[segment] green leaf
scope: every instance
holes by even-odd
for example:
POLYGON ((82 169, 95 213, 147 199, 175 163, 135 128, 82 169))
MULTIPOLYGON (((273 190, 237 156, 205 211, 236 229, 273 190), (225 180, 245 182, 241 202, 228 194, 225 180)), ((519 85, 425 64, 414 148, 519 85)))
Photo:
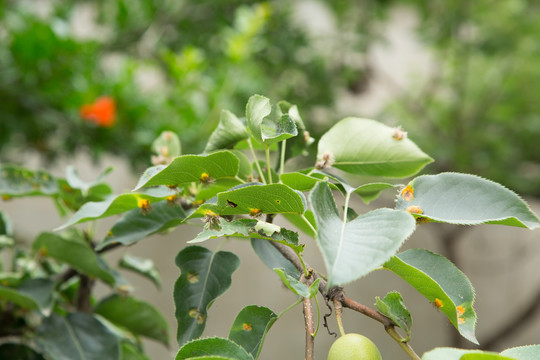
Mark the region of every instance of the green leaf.
POLYGON ((378 209, 363 215, 348 223, 344 223, 340 217, 330 189, 327 183, 322 182, 317 184, 310 194, 310 199, 318 228, 317 241, 326 265, 328 276, 328 286, 341 285, 351 282, 365 275, 380 266, 394 255, 405 240, 411 235, 415 228, 415 222, 412 216, 406 212, 387 209, 378 209))
POLYGON ((213 132, 210 136, 206 145, 204 152, 208 153, 216 150, 229 148, 234 146, 238 142, 247 139, 249 135, 245 124, 232 113, 227 110, 222 110, 217 128, 213 132))
POLYGON ((229 221, 219 217, 219 225, 216 226, 220 229, 205 228, 202 232, 198 234, 196 238, 187 243, 198 243, 210 239, 230 236, 235 237, 251 237, 274 241, 287 245, 297 252, 303 252, 303 247, 298 245, 298 234, 274 224, 252 219, 241 219, 229 221))
POLYGON ((354 191, 355 194, 359 195, 366 204, 368 204, 379 196, 382 191, 386 189, 395 187, 395 185, 387 183, 383 183, 377 182, 379 183, 370 183, 357 187, 354 191))
POLYGON ((158 341, 168 346, 168 326, 166 321, 162 314, 150 304, 132 297, 114 294, 99 302, 94 311, 97 314, 102 316, 113 323, 129 330, 134 334, 150 338, 158 341))
POLYGON ((119 243, 126 246, 131 245, 146 237, 176 226, 182 223, 186 216, 185 212, 180 204, 176 202, 174 197, 167 200, 163 200, 152 204, 148 211, 143 211, 139 208, 131 210, 124 215, 121 219, 117 221, 108 233, 104 241, 97 246, 95 250, 100 250, 110 245, 119 243))
POLYGON ((395 256, 383 266, 402 278, 412 286, 445 314, 463 337, 478 345, 475 335, 476 315, 473 307, 474 299, 474 290, 468 278, 452 263, 444 257, 423 249, 410 249, 395 256))
POLYGON ((41 233, 33 244, 33 250, 39 252, 41 256, 48 256, 67 264, 71 267, 80 272, 90 276, 96 277, 111 285, 115 285, 115 277, 103 266, 103 262, 88 244, 65 239, 56 234, 48 233, 41 233))
POLYGON ((283 115, 276 118, 270 117, 266 117, 263 121, 261 125, 261 136, 265 144, 270 145, 290 138, 298 135, 298 132, 295 123, 292 118, 287 115, 283 115))
POLYGON ((278 268, 284 269, 286 273, 295 278, 298 278, 300 275, 300 271, 288 260, 272 245, 269 241, 255 238, 251 238, 251 243, 252 247, 261 260, 265 265, 271 269, 278 268))
POLYGON ((213 338, 198 339, 187 343, 181 347, 176 356, 175 360, 197 359, 198 360, 204 359, 205 360, 221 359, 244 360, 253 360, 253 357, 239 345, 230 340, 222 338, 215 337, 213 338))
POLYGON ((51 308, 53 301, 53 297, 52 295, 54 286, 54 282, 45 278, 36 278, 32 279, 29 279, 23 282, 16 288, 12 288, 0 285, 0 299, 3 300, 12 302, 17 305, 32 310, 43 310, 47 311, 51 308))
POLYGON ((512 358, 506 357, 493 352, 489 352, 474 350, 469 350, 453 348, 437 348, 423 354, 422 360, 517 360, 512 358))
POLYGON ((124 254, 120 260, 119 265, 122 268, 133 271, 149 279, 161 290, 161 277, 157 268, 154 263, 151 259, 145 259, 141 258, 128 254, 124 254))
POLYGON ((66 180, 68 185, 73 189, 77 189, 81 191, 82 196, 86 197, 90 193, 92 188, 95 188, 94 192, 102 185, 108 186, 102 183, 105 176, 113 170, 113 167, 108 167, 103 173, 99 175, 97 179, 91 182, 86 182, 81 179, 80 178, 77 171, 75 167, 69 165, 66 169, 66 180))
POLYGON ((413 175, 420 171, 423 167, 434 160, 420 150, 412 141, 406 138, 397 141, 393 136, 396 130, 373 120, 350 117, 340 121, 321 137, 318 146, 318 159, 331 159, 331 165, 346 172, 361 175, 366 175, 392 177, 405 177, 413 175))
MULTIPOLYGON (((4 214, 5 213, 0 212, 0 236, 12 236, 13 232, 12 228, 12 224, 8 217, 4 214)), ((2 245, 0 245, 0 248, 2 248, 2 245)))
POLYGON ((142 353, 140 349, 133 344, 129 342, 125 341, 121 341, 121 360, 150 360, 147 356, 142 353))
POLYGON ((0 345, 0 359, 6 359, 6 360, 10 359, 17 360, 45 360, 43 356, 35 351, 31 348, 27 346, 22 344, 9 343, 5 343, 0 345))
POLYGON ((268 185, 253 185, 245 186, 217 194, 217 201, 214 203, 208 202, 200 206, 196 213, 203 214, 206 210, 210 210, 219 215, 232 215, 249 214, 255 216, 259 216, 265 214, 288 213, 294 213, 301 214, 305 211, 304 203, 300 194, 286 185, 280 184, 272 184, 268 185))
POLYGON ((315 231, 312 229, 317 227, 313 213, 311 210, 307 210, 302 216, 298 214, 283 214, 281 215, 297 228, 301 231, 309 236, 314 238, 316 235, 315 231), (310 227, 307 223, 306 219, 311 225, 310 227))
POLYGON ((246 108, 246 117, 248 128, 250 133, 259 143, 263 143, 263 137, 262 139, 261 129, 264 118, 271 114, 272 108, 271 104, 269 99, 263 96, 259 95, 254 95, 249 98, 246 108))
POLYGON ((206 155, 183 155, 176 158, 168 165, 162 165, 149 168, 143 174, 134 190, 135 191, 143 187, 163 185, 175 186, 195 182, 208 182, 212 180, 236 176, 239 169, 239 160, 231 151, 219 151, 214 153, 206 155))
POLYGON ((540 227, 540 221, 527 205, 518 195, 499 184, 474 175, 455 173, 443 173, 436 175, 426 175, 415 178, 402 190, 396 205, 396 209, 413 209, 422 217, 430 220, 455 224, 474 225, 485 223, 524 227, 531 229, 540 227))
POLYGON ((57 194, 59 190, 58 182, 53 176, 46 172, 41 170, 35 171, 14 165, 8 164, 2 164, 0 167, 0 195, 11 197, 28 196, 40 195, 47 196, 52 196, 57 194))
POLYGON ((254 358, 257 359, 260 353, 265 337, 267 333, 278 317, 273 311, 268 308, 254 305, 250 305, 243 308, 237 316, 230 330, 228 338, 232 341, 241 346, 254 358))
POLYGON ((320 281, 319 277, 312 285, 309 286, 309 287, 292 276, 286 273, 285 269, 279 268, 272 269, 276 272, 283 282, 285 286, 291 290, 294 293, 299 296, 306 298, 311 298, 317 295, 318 289, 318 285, 320 281))
POLYGON ((233 253, 221 251, 214 253, 205 248, 197 246, 189 246, 180 251, 176 258, 176 263, 182 272, 174 287, 174 298, 176 309, 175 314, 178 324, 177 338, 180 346, 189 341, 200 336, 204 329, 207 318, 207 312, 212 303, 230 287, 233 273, 239 266, 240 262, 237 256, 233 253))
POLYGON ((143 213, 150 213, 153 208, 152 204, 163 199, 163 197, 156 197, 145 194, 134 194, 130 193, 111 197, 107 200, 99 202, 86 202, 66 223, 55 229, 55 231, 61 230, 75 224, 99 219, 119 214, 134 209, 143 213))
POLYGON ((231 152, 238 158, 239 162, 239 166, 238 177, 244 180, 248 181, 248 179, 253 173, 252 165, 248 157, 242 152, 238 150, 228 150, 231 152))
POLYGON ((501 355, 510 357, 517 360, 536 360, 540 359, 540 345, 531 345, 527 346, 521 346, 507 349, 501 352, 501 355))
POLYGON ((376 306, 379 312, 393 320, 398 326, 406 332, 408 336, 407 340, 410 339, 412 324, 412 319, 409 311, 405 306, 402 296, 399 292, 394 291, 387 294, 383 300, 376 296, 376 306))
POLYGON ((120 348, 118 338, 113 334, 100 322, 91 315, 84 313, 70 313, 65 317, 57 315, 53 313, 50 317, 45 319, 37 331, 35 339, 37 343, 42 349, 47 358, 53 360, 62 360, 66 359, 75 360, 99 359, 102 360, 118 360, 120 357, 120 348))
POLYGON ((168 163, 170 159, 174 158, 181 155, 181 144, 180 140, 176 134, 170 131, 163 131, 153 142, 151 148, 152 152, 156 154, 157 157, 156 160, 159 163, 168 163))
MULTIPOLYGON (((295 156, 302 154, 307 154, 307 148, 315 141, 309 134, 306 130, 306 128, 299 113, 297 106, 289 103, 285 101, 280 101, 277 105, 282 114, 288 115, 294 122, 296 126, 297 130, 299 136, 294 137, 288 140, 286 144, 285 161, 295 156)), ((281 145, 279 151, 282 152, 281 145)))

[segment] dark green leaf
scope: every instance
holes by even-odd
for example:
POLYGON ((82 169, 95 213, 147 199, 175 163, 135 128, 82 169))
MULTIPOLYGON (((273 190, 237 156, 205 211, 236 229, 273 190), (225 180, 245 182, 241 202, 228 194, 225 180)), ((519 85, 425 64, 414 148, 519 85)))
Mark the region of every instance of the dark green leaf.
POLYGON ((406 332, 408 336, 407 341, 410 337, 412 325, 412 319, 410 314, 403 301, 403 299, 400 293, 395 291, 387 294, 383 300, 376 296, 376 306, 379 312, 393 320, 398 326, 406 332))
POLYGON ((210 136, 206 145, 204 152, 208 153, 216 150, 229 148, 233 146, 239 141, 247 139, 249 135, 245 124, 232 113, 227 110, 222 110, 219 122, 217 127, 210 136))
POLYGON ((449 318, 450 322, 455 326, 463 337, 474 343, 478 343, 475 336, 476 315, 473 307, 474 299, 474 290, 468 278, 457 267, 444 257, 423 249, 410 249, 395 256, 389 261, 383 265, 406 281, 424 296, 449 318))
MULTIPOLYGON (((12 236, 12 226, 11 222, 7 216, 1 212, 0 213, 0 236, 12 236)), ((0 245, 0 248, 2 248, 2 245, 0 245)))
POLYGON ((161 290, 161 277, 157 268, 154 263, 151 259, 144 259, 128 254, 124 254, 119 263, 119 267, 133 271, 149 279, 161 290))
POLYGON ((42 355, 36 352, 28 346, 21 344, 8 343, 0 344, 0 359, 11 360, 45 360, 42 355))
POLYGON ((185 212, 180 204, 176 202, 176 197, 171 197, 170 199, 161 201, 154 203, 145 212, 138 208, 128 211, 122 218, 116 222, 107 235, 104 241, 97 246, 96 250, 102 249, 110 245, 119 243, 126 246, 134 244, 140 240, 153 234, 158 233, 182 223, 186 216, 185 212))
POLYGON ((318 291, 318 285, 321 279, 318 279, 309 287, 305 284, 301 282, 294 277, 288 274, 284 269, 280 268, 274 268, 274 270, 278 275, 281 279, 286 287, 288 288, 294 293, 299 296, 306 298, 311 298, 315 296, 318 291))
POLYGON ((124 296, 115 294, 106 298, 99 302, 94 311, 108 320, 115 324, 125 328, 137 335, 144 336, 158 341, 168 346, 168 326, 166 321, 162 314, 151 305, 147 303, 129 296, 124 296))
POLYGON ((108 269, 104 267, 102 262, 91 247, 87 244, 80 242, 65 239, 56 234, 48 233, 41 233, 33 244, 33 251, 39 251, 41 256, 48 256, 67 264, 73 268, 87 275, 99 278, 111 285, 115 284, 115 278, 108 269))
POLYGON ((189 246, 180 251, 176 258, 176 263, 182 272, 174 286, 174 298, 176 309, 175 314, 178 324, 177 338, 180 346, 189 341, 200 336, 204 329, 207 318, 207 311, 211 304, 230 287, 232 273, 239 267, 240 261, 234 253, 220 251, 216 253, 212 252, 205 248, 197 246, 189 246))
POLYGON ((474 175, 455 173, 443 173, 436 175, 426 175, 415 178, 403 189, 397 201, 396 208, 416 213, 421 217, 436 221, 456 224, 473 225, 485 223, 525 227, 532 229, 540 227, 540 221, 527 205, 518 195, 501 185, 474 175))
POLYGON ((342 120, 336 124, 322 136, 319 142, 317 159, 322 160, 327 159, 327 163, 343 171, 353 174, 392 177, 407 177, 415 174, 432 161, 433 159, 420 150, 413 142, 406 138, 398 139, 394 138, 395 130, 383 124, 373 120, 350 117, 342 120))
POLYGON ((23 282, 16 288, 12 288, 0 285, 0 299, 12 302, 15 304, 24 308, 36 310, 46 310, 51 307, 53 300, 52 294, 54 286, 54 281, 44 278, 35 278, 33 279, 29 279, 23 282))
POLYGON ((168 165, 155 166, 147 169, 140 179, 134 191, 143 187, 163 185, 175 186, 195 182, 208 182, 221 178, 234 177, 238 174, 239 168, 239 160, 231 151, 219 151, 206 155, 183 155, 176 158, 168 165))
POLYGON ((293 277, 298 278, 300 274, 299 270, 276 249, 269 241, 255 238, 251 238, 251 243, 252 247, 263 263, 271 269, 277 268, 281 268, 285 270, 285 272, 293 277))
POLYGON ((253 360, 253 357, 239 345, 228 339, 214 337, 212 338, 198 339, 187 343, 181 347, 176 356, 175 360, 200 359, 209 360, 219 359, 242 360, 253 360))
POLYGON ((131 343, 124 340, 121 344, 121 360, 150 360, 147 356, 142 353, 141 350, 131 343))
POLYGON ((57 315, 53 313, 50 317, 45 319, 37 331, 35 339, 37 343, 42 349, 47 358, 53 360, 85 360, 89 359, 112 360, 118 360, 120 357, 120 348, 118 338, 113 334, 100 322, 90 314, 82 313, 70 313, 65 317, 57 315))
POLYGON ((260 307, 253 304, 242 309, 236 318, 229 332, 229 339, 241 346, 256 359, 257 359, 262 347, 266 334, 277 319, 277 315, 271 310, 265 307, 260 307))
POLYGON ((0 195, 11 197, 39 195, 50 196, 57 194, 59 190, 58 184, 55 178, 45 171, 35 171, 14 165, 4 164, 0 166, 0 195))
POLYGON ((310 195, 310 199, 317 224, 317 241, 323 255, 328 273, 329 286, 340 285, 353 281, 367 274, 380 266, 394 255, 405 240, 411 235, 415 228, 415 222, 413 217, 405 212, 388 209, 378 209, 363 215, 348 223, 344 223, 340 217, 330 189, 327 183, 321 182, 316 185, 310 195))

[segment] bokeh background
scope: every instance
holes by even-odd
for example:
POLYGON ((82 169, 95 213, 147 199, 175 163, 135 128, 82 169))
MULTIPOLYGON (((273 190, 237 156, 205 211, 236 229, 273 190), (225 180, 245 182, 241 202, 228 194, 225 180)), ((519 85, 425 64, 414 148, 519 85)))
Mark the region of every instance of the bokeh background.
MULTIPOLYGON (((223 108, 242 116, 248 97, 259 92, 275 101, 283 99, 298 105, 307 127, 316 138, 341 118, 352 115, 377 119, 393 126, 402 125, 415 143, 437 160, 423 172, 457 171, 476 174, 495 180, 523 195, 539 214, 540 178, 540 2, 521 0, 492 1, 351 0, 257 1, 243 0, 104 0, 100 1, 8 0, 0 1, 0 161, 20 164, 32 168, 44 167, 61 177, 67 165, 75 165, 84 180, 92 180, 110 164, 116 168, 107 178, 118 193, 132 189, 141 171, 150 165, 150 144, 165 129, 179 135, 184 153, 200 153, 223 108), (104 121, 96 121, 95 112, 102 114, 104 121)), ((540 342, 540 278, 537 269, 540 258, 540 236, 536 232, 496 226, 450 227, 431 224, 422 226, 404 246, 429 248, 452 259, 470 278, 477 291, 478 336, 483 348, 495 349, 540 342)), ((206 334, 225 336, 239 310, 249 304, 260 304, 279 312, 294 301, 271 270, 265 268, 247 243, 231 240, 224 249, 236 252, 242 259, 241 269, 234 275, 232 288, 211 307, 206 334)), ((419 354, 436 346, 471 346, 458 338, 445 317, 391 273, 377 272, 346 287, 350 297, 369 305, 392 289, 401 290, 414 320, 412 345, 419 354)), ((151 283, 124 275, 135 284, 135 294, 157 306, 170 320, 173 344, 175 326, 172 287, 178 275, 173 258, 198 231, 193 227, 182 227, 171 233, 153 236, 128 249, 115 250, 108 258, 113 262, 126 252, 153 259, 163 275, 163 292, 157 292, 151 283)), ((0 201, 0 210, 13 220, 17 240, 28 245, 37 233, 50 230, 65 221, 54 214, 54 205, 43 199, 0 201)), ((302 314, 299 307, 275 324, 267 337, 261 359, 302 359, 304 343, 302 314)), ((345 329, 366 334, 378 344, 386 360, 407 358, 378 324, 355 313, 346 313, 345 329)), ((152 359, 171 359, 176 351, 148 341, 146 345, 152 359)), ((317 358, 324 358, 333 339, 322 327, 316 341, 317 358)), ((388 194, 372 205, 352 204, 359 213, 376 206, 393 206, 394 194, 388 194)), ((306 257, 313 266, 324 269, 315 245, 311 244, 306 257)), ((98 222, 102 236, 114 219, 98 222)), ((312 164, 312 153, 304 161, 312 164)), ((301 238, 308 245, 314 240, 301 238)))

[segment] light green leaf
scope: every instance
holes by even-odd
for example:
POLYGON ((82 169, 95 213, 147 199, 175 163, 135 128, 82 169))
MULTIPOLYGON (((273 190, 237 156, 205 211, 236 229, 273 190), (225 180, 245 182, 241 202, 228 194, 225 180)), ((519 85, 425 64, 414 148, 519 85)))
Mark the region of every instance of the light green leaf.
POLYGON ((393 137, 395 130, 383 124, 373 120, 350 117, 340 121, 320 138, 317 159, 329 158, 332 166, 349 173, 360 175, 366 175, 392 177, 405 177, 413 175, 420 171, 423 167, 434 160, 420 150, 412 141, 406 138, 398 140, 393 137))
POLYGON ((253 357, 239 345, 230 340, 222 338, 215 337, 213 338, 198 339, 187 343, 181 347, 176 356, 175 360, 185 360, 192 359, 203 360, 223 359, 242 360, 253 360, 253 357))
POLYGON ((208 210, 220 215, 232 215, 249 214, 253 216, 260 216, 264 214, 289 213, 294 213, 301 214, 305 211, 303 200, 299 193, 287 186, 282 184, 271 184, 267 185, 252 185, 240 187, 232 190, 217 194, 217 201, 214 203, 208 202, 200 206, 196 213, 203 214, 208 210))
POLYGON ((159 160, 161 160, 166 163, 171 159, 181 155, 181 144, 180 140, 176 134, 170 131, 164 131, 152 142, 151 150, 157 155, 159 160))
POLYGON ((521 346, 508 349, 501 352, 501 355, 510 357, 517 360, 536 360, 540 359, 540 345, 531 345, 527 346, 521 346))
POLYGON ((422 360, 515 360, 515 359, 502 356, 496 353, 492 352, 488 352, 476 350, 471 350, 452 348, 437 348, 423 354, 422 360))
POLYGON ((0 299, 3 300, 12 302, 17 305, 27 309, 36 310, 43 310, 46 312, 52 305, 53 301, 53 297, 52 295, 54 286, 54 282, 48 279, 42 278, 27 279, 16 288, 12 288, 0 285, 0 299))
MULTIPOLYGON (((8 217, 4 214, 5 213, 0 212, 0 237, 4 236, 8 237, 12 236, 13 232, 12 224, 8 217)), ((4 247, 0 243, 0 248, 4 247)))
POLYGON ((145 194, 134 194, 130 193, 110 197, 108 200, 97 202, 88 202, 83 205, 66 223, 55 229, 55 231, 61 230, 78 223, 94 220, 118 214, 134 209, 143 213, 152 211, 153 203, 161 200, 166 196, 160 197, 155 197, 145 194))
POLYGON ((398 326, 406 332, 408 336, 407 340, 410 338, 412 325, 412 319, 409 311, 405 306, 402 296, 399 292, 394 291, 387 294, 383 300, 376 296, 376 306, 379 312, 393 320, 398 326))
POLYGON ((161 277, 158 270, 154 264, 153 260, 140 258, 129 254, 124 254, 120 260, 119 265, 122 268, 133 271, 149 279, 161 290, 161 277))
POLYGON ((255 238, 251 238, 251 245, 255 252, 267 267, 271 269, 278 268, 284 269, 286 273, 295 278, 299 278, 300 274, 299 270, 276 249, 269 241, 255 238))
POLYGON ((445 314, 463 337, 478 345, 475 335, 476 315, 473 307, 474 301, 474 290, 468 278, 452 263, 444 257, 423 249, 410 249, 394 256, 391 260, 384 264, 384 267, 402 278, 412 286, 445 314))
POLYGON ((82 313, 70 313, 65 317, 57 315, 53 313, 50 317, 45 319, 37 331, 35 339, 37 343, 42 349, 47 359, 56 360, 86 360, 90 359, 111 360, 118 360, 120 357, 120 348, 118 338, 112 333, 100 322, 90 314, 82 313))
POLYGON ((229 222, 222 218, 219 218, 219 222, 218 229, 206 228, 188 243, 197 243, 205 241, 209 239, 232 236, 233 237, 251 237, 274 241, 287 245, 297 252, 303 252, 303 246, 298 245, 298 234, 292 231, 280 227, 276 225, 253 219, 240 219, 229 222))
POLYGON ((269 99, 263 96, 259 95, 254 95, 249 98, 246 108, 246 117, 248 128, 250 133, 259 143, 263 143, 263 137, 262 139, 261 129, 264 118, 271 114, 272 108, 271 104, 269 99))
POLYGON ((98 302, 94 310, 95 313, 102 316, 116 325, 123 327, 135 334, 156 340, 168 346, 168 325, 165 319, 161 313, 151 305, 143 301, 127 296, 114 294, 98 302))
POLYGON ((131 343, 124 340, 121 344, 121 360, 150 360, 147 356, 143 354, 141 350, 138 347, 131 343))
POLYGON ((70 188, 81 190, 82 196, 86 197, 90 192, 92 188, 96 188, 95 192, 99 187, 101 185, 108 186, 105 184, 103 184, 104 177, 112 171, 114 167, 109 167, 101 174, 100 174, 96 180, 90 182, 86 182, 81 179, 80 178, 77 171, 75 167, 69 165, 66 169, 66 180, 70 188))
POLYGON ((56 179, 48 173, 40 170, 36 171, 10 164, 2 164, 0 167, 0 195, 9 197, 30 196, 36 195, 51 196, 55 195, 59 192, 59 187, 56 179))
POLYGON ((266 117, 263 121, 261 127, 261 136, 265 144, 270 145, 290 138, 299 135, 294 121, 287 115, 283 115, 279 116, 275 119, 271 117, 266 117))
POLYGON ((114 225, 108 233, 105 239, 95 249, 100 250, 108 246, 119 243, 126 246, 132 245, 140 240, 153 234, 158 233, 182 223, 186 216, 185 212, 180 204, 176 202, 176 198, 169 198, 171 199, 159 201, 153 204, 145 212, 138 208, 129 211, 119 220, 114 225))
POLYGON ((228 150, 231 152, 238 158, 239 162, 239 166, 238 177, 246 181, 248 181, 249 177, 252 176, 253 172, 252 165, 248 157, 242 151, 236 150, 232 149, 234 150, 228 150))
MULTIPOLYGON (((293 172, 291 173, 284 173, 279 176, 280 181, 284 184, 287 185, 296 190, 304 192, 310 191, 317 183, 322 181, 326 181, 326 178, 322 176, 318 177, 312 176, 298 172, 293 172)), ((336 185, 329 183, 332 189, 337 189, 336 185)))
POLYGON ((455 173, 443 173, 436 175, 426 175, 415 178, 402 190, 396 205, 396 209, 412 209, 422 217, 430 220, 455 224, 474 225, 486 223, 523 227, 533 229, 540 226, 540 221, 527 205, 518 195, 499 184, 474 175, 455 173))
POLYGON ((227 110, 222 110, 217 128, 213 132, 210 136, 206 145, 204 152, 207 153, 217 150, 233 147, 238 142, 247 139, 249 135, 245 124, 232 113, 227 110))
POLYGON ((278 317, 273 311, 265 307, 253 305, 250 306, 244 307, 237 316, 230 330, 228 338, 232 341, 241 346, 254 358, 257 359, 260 353, 265 337, 267 333, 278 317))
POLYGON ((274 268, 273 270, 276 272, 283 282, 285 286, 291 290, 294 293, 299 296, 306 298, 311 298, 317 295, 318 289, 318 285, 320 281, 319 278, 309 287, 292 276, 288 274, 284 269, 280 268, 274 268))
MULTIPOLYGON (((307 148, 315 141, 306 130, 306 129, 296 105, 293 105, 285 101, 279 101, 277 106, 281 113, 289 116, 294 122, 296 126, 298 134, 299 135, 287 140, 286 144, 285 161, 295 156, 303 154, 307 154, 307 148)), ((280 146, 279 152, 282 151, 280 146)))
POLYGON ((239 160, 232 152, 226 151, 219 151, 206 155, 183 155, 176 158, 169 164, 165 166, 163 165, 148 168, 141 177, 134 191, 143 187, 163 185, 174 186, 195 182, 201 182, 206 183, 220 178, 235 177, 239 169, 239 160))
POLYGON ((312 229, 317 227, 313 213, 311 210, 306 210, 303 216, 296 214, 283 214, 281 215, 297 228, 301 231, 309 236, 314 238, 316 235, 315 231, 312 229), (311 225, 310 227, 307 221, 308 221, 311 225))
POLYGON ((330 189, 327 183, 322 182, 317 184, 310 194, 310 199, 318 228, 317 241, 323 256, 327 270, 329 286, 346 284, 363 276, 380 266, 394 255, 405 240, 411 235, 415 228, 415 222, 413 217, 405 212, 388 209, 379 209, 360 216, 351 222, 345 223, 340 217, 330 189))
POLYGON ((215 253, 205 248, 197 246, 189 246, 180 251, 176 258, 176 265, 181 269, 181 274, 175 284, 174 289, 175 314, 178 324, 177 338, 180 346, 202 334, 207 320, 207 312, 212 303, 230 287, 232 274, 239 267, 240 261, 234 253, 220 251, 215 253))
POLYGON ((67 264, 71 267, 80 272, 87 275, 99 278, 109 284, 114 285, 116 281, 114 276, 107 269, 103 267, 103 262, 88 244, 62 238, 58 235, 50 233, 41 233, 33 244, 33 250, 40 253, 41 256, 46 256, 51 257, 59 261, 67 264))
POLYGON ((379 183, 370 183, 362 185, 358 187, 354 190, 354 193, 360 196, 365 203, 368 204, 379 196, 381 192, 386 189, 396 187, 392 184, 386 183, 377 182, 379 183))

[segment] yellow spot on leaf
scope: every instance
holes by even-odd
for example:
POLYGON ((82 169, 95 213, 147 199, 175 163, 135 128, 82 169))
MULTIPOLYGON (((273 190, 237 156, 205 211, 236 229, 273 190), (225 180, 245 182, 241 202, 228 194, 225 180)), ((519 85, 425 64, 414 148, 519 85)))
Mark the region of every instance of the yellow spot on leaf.
POLYGON ((150 205, 150 201, 147 199, 142 198, 138 198, 137 201, 137 206, 142 210, 143 214, 145 214, 147 213, 152 209, 150 205))
POLYGON ((243 330, 246 331, 251 331, 252 329, 252 325, 250 324, 244 323, 243 326, 243 330))
POLYGON ((413 200, 414 196, 414 189, 412 188, 413 187, 409 185, 403 189, 401 193, 402 198, 406 201, 408 202, 413 200))
POLYGON ((48 254, 47 248, 44 246, 42 246, 39 251, 39 255, 43 257, 46 257, 48 254))
POLYGON ((439 309, 443 307, 444 305, 442 301, 440 299, 436 298, 434 301, 434 305, 438 308, 439 308, 439 309))
POLYGON ((423 213, 423 210, 418 206, 410 206, 406 208, 406 211, 410 213, 411 214, 417 214, 419 215, 423 213))
POLYGON ((176 202, 177 196, 175 195, 171 195, 167 197, 166 198, 167 202, 170 204, 174 204, 176 202))
POLYGON ((204 184, 208 184, 213 182, 213 180, 210 176, 210 175, 205 172, 203 172, 200 177, 200 182, 204 184))
POLYGON ((459 317, 458 320, 458 324, 460 324, 460 325, 465 323, 465 319, 463 317, 459 317))
POLYGON ((263 214, 263 212, 259 209, 254 208, 250 208, 250 215, 253 217, 257 217, 255 218, 262 216, 263 214))
POLYGON ((465 313, 465 308, 462 306, 457 306, 456 308, 457 316, 460 317, 465 313))
POLYGON ((196 320, 198 324, 203 324, 205 319, 205 315, 201 313, 198 309, 194 308, 193 308, 189 310, 188 315, 196 320))
POLYGON ((197 283, 199 280, 199 274, 195 272, 188 272, 187 276, 188 282, 190 282, 192 284, 197 283))

